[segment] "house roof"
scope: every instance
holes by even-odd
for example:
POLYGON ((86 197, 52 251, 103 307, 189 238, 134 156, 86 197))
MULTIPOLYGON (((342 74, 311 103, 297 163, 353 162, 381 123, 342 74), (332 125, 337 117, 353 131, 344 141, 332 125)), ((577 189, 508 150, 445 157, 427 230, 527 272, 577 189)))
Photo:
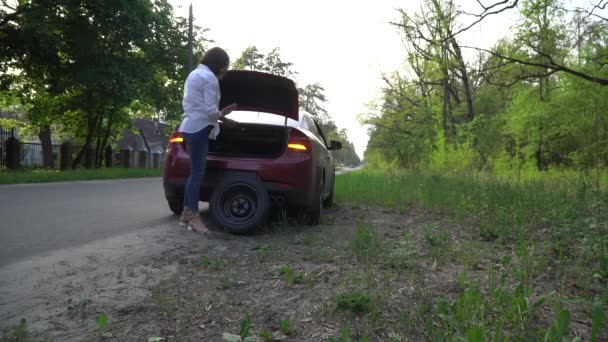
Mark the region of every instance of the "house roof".
POLYGON ((119 149, 146 150, 146 142, 151 149, 159 145, 163 147, 167 146, 169 138, 166 134, 167 128, 167 124, 159 123, 155 124, 155 121, 149 119, 137 118, 134 121, 134 126, 132 130, 127 129, 123 130, 122 138, 117 143, 119 149), (145 142, 143 136, 145 136, 145 142))
POLYGON ((10 119, 22 121, 22 119, 19 115, 19 113, 10 111, 1 111, 0 109, 0 118, 5 119, 10 119))

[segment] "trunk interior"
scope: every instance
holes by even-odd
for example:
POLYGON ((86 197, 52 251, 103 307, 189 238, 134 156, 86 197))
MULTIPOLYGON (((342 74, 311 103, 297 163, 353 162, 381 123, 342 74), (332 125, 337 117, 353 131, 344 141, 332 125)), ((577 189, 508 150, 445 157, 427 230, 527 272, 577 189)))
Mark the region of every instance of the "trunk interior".
POLYGON ((271 158, 278 156, 284 151, 287 139, 288 127, 271 125, 267 125, 243 123, 239 123, 239 125, 233 128, 221 127, 221 131, 216 140, 209 140, 209 153, 217 155, 226 155, 246 157, 271 158))

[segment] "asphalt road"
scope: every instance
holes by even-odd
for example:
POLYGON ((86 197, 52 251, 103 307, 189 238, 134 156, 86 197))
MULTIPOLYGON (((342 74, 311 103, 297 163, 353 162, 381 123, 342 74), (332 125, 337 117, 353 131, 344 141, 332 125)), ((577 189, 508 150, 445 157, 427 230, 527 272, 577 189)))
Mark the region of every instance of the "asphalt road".
POLYGON ((19 261, 51 251, 80 245, 97 240, 131 232, 145 228, 151 228, 177 221, 168 208, 165 200, 160 177, 140 179, 17 185, 0 186, 0 266, 19 261))

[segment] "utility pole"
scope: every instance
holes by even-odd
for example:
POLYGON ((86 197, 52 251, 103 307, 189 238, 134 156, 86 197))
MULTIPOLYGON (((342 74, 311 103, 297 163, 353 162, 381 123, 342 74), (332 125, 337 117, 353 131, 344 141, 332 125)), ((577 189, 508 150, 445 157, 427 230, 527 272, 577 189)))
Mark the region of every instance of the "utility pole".
POLYGON ((192 3, 189 7, 189 21, 188 42, 188 65, 187 76, 193 69, 193 10, 192 3))

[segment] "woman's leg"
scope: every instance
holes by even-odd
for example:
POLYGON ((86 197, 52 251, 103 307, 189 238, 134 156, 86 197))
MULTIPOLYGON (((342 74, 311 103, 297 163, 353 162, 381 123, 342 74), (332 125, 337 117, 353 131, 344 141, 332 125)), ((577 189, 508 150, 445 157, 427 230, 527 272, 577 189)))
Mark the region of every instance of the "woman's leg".
POLYGON ((195 133, 183 133, 187 144, 187 151, 190 157, 191 162, 190 171, 190 175, 185 186, 184 197, 184 210, 189 209, 194 216, 198 217, 199 213, 198 205, 200 197, 200 187, 205 171, 208 148, 208 137, 212 126, 209 126, 204 129, 195 133))

